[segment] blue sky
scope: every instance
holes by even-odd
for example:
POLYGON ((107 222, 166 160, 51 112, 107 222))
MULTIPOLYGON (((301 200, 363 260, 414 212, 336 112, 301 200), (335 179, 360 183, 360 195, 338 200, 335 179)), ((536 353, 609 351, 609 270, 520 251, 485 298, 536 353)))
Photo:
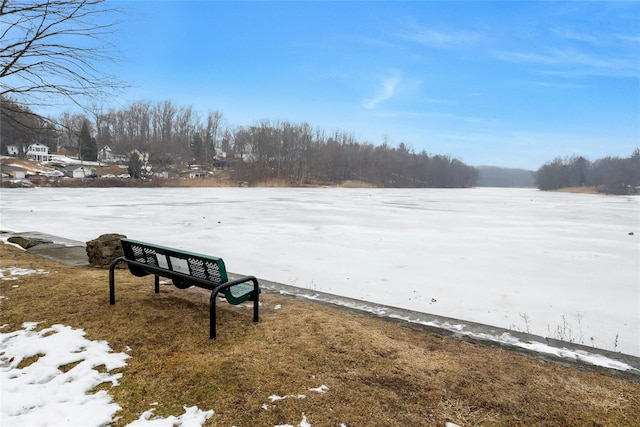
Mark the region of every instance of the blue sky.
POLYGON ((349 132, 361 142, 398 144, 402 142, 417 151, 450 155, 472 165, 491 165, 535 169, 557 156, 583 155, 592 160, 611 155, 627 157, 640 143, 640 2, 299 2, 130 1, 110 3, 126 11, 125 21, 113 39, 122 59, 111 72, 133 85, 107 107, 121 108, 134 101, 172 101, 179 106, 192 106, 204 120, 209 111, 221 111, 228 126, 251 125, 263 119, 306 122, 331 134, 337 130, 349 132))

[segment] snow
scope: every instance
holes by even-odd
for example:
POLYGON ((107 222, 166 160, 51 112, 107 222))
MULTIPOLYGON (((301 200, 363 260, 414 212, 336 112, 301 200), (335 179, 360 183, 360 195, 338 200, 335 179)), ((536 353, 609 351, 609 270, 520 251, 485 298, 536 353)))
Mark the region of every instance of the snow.
POLYGON ((31 189, 2 189, 0 229, 29 232, 45 223, 50 228, 40 231, 85 242, 106 233, 122 233, 131 238, 223 257, 229 270, 293 286, 401 308, 505 328, 640 356, 640 197, 541 192, 533 189, 499 189, 489 188, 446 190, 439 189, 231 188, 104 188, 78 189, 37 188, 31 189))
MULTIPOLYGON (((98 385, 111 382, 112 386, 117 386, 122 373, 109 373, 115 369, 124 367, 129 356, 125 353, 113 353, 107 342, 86 340, 84 331, 59 324, 36 331, 37 322, 24 323, 22 329, 7 333, 0 333, 0 381, 1 385, 0 425, 17 427, 46 426, 104 426, 114 421, 114 416, 121 408, 105 390, 90 392, 98 385), (105 372, 100 372, 95 368, 104 366, 105 372)), ((202 411, 195 407, 185 407, 185 413, 178 417, 152 418, 153 410, 145 411, 139 419, 129 424, 128 427, 200 426, 214 414, 213 410, 202 411)))
MULTIPOLYGON (((296 426, 301 427, 311 427, 311 424, 309 423, 308 422, 305 415, 303 413, 301 422, 296 426)), ((284 424, 282 425, 278 425, 274 427, 295 427, 292 425, 288 424, 284 424)))
POLYGON ((48 274, 48 272, 44 270, 40 269, 26 269, 15 267, 11 267, 7 268, 0 268, 0 280, 17 280, 21 276, 36 274, 48 274))
MULTIPOLYGON (((113 422, 117 413, 121 408, 105 390, 93 391, 99 384, 108 383, 116 387, 122 375, 111 371, 124 367, 129 356, 125 352, 114 353, 106 341, 94 341, 85 339, 85 331, 58 324, 37 330, 38 322, 27 322, 19 330, 0 334, 0 382, 1 386, 0 415, 0 425, 16 427, 55 427, 59 426, 100 427, 113 422), (95 368, 104 367, 101 372, 95 368)), ((154 408, 146 411, 136 420, 128 424, 127 427, 169 427, 173 426, 190 427, 202 426, 204 422, 214 416, 214 410, 203 411, 195 406, 185 407, 182 416, 153 417, 154 408)), ((305 394, 281 396, 273 395, 268 397, 271 403, 288 398, 306 398, 305 394)), ((325 393, 330 390, 325 384, 308 390, 317 393, 325 393)), ((303 413, 300 426, 311 426, 303 413)), ((266 410, 271 408, 265 403, 262 407, 266 410)), ((158 406, 157 402, 149 406, 158 406)))
POLYGON ((329 391, 329 387, 325 385, 321 385, 320 387, 314 388, 310 388, 309 391, 320 393, 327 393, 325 392, 329 391))
MULTIPOLYGON (((85 242, 105 233, 123 233, 132 238, 224 257, 229 270, 303 288, 358 299, 365 308, 371 302, 542 335, 561 335, 568 340, 640 356, 640 198, 539 192, 529 189, 416 190, 212 188, 163 189, 1 189, 0 230, 33 231, 35 225, 47 224, 48 229, 39 231, 85 242)), ((0 372, 2 376, 1 425, 102 425, 112 420, 119 407, 104 390, 89 394, 98 383, 117 384, 121 374, 109 372, 125 365, 126 353, 112 353, 106 342, 85 340, 83 332, 59 324, 37 331, 34 324, 25 324, 22 330, 0 334, 0 372), (19 361, 38 355, 37 360, 19 369, 19 361), (94 370, 103 364, 107 372, 94 370)), ((535 342, 524 342, 506 332, 496 339, 535 350, 624 370, 634 368, 597 354, 548 346, 535 342)), ((151 408, 130 426, 199 426, 215 412, 187 406, 180 417, 154 418, 151 408)), ((23 274, 47 274, 41 270, 23 270, 11 267, 0 270, 0 279, 7 280, 23 274)), ((269 395, 261 408, 268 411, 282 399, 306 397, 296 392, 285 396, 269 395)), ((471 334, 462 323, 436 324, 459 333, 471 334)), ((306 391, 326 394, 330 389, 323 385, 306 391)), ((296 426, 311 426, 304 413, 296 426)))
POLYGON ((113 414, 120 408, 104 390, 88 394, 95 386, 107 382, 117 385, 121 374, 112 374, 108 371, 125 366, 127 355, 123 353, 111 353, 108 344, 103 341, 92 341, 85 339, 83 331, 60 325, 55 325, 38 331, 34 330, 36 323, 25 323, 22 330, 0 334, 0 371, 2 387, 1 396, 0 424, 8 426, 63 425, 77 426, 84 425, 103 425, 111 421, 113 414), (34 357, 38 359, 21 368, 20 363, 34 357), (101 373, 94 368, 104 364, 107 372, 101 373), (66 371, 58 369, 66 365, 72 367, 66 371))
POLYGON ((160 427, 173 426, 192 427, 201 426, 208 419, 214 415, 214 410, 203 411, 194 406, 192 407, 184 407, 185 413, 178 417, 172 416, 165 418, 151 418, 153 414, 153 409, 143 413, 138 420, 128 424, 127 427, 160 427))

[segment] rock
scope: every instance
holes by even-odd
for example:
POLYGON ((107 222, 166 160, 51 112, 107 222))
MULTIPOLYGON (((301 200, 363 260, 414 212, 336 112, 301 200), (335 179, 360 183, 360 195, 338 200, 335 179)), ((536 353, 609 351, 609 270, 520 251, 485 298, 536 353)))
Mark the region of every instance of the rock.
POLYGON ((25 249, 28 249, 38 245, 45 244, 49 244, 54 243, 50 240, 43 239, 31 237, 17 236, 12 236, 6 240, 11 243, 16 244, 20 246, 25 249))
MULTIPOLYGON (((89 264, 95 267, 101 267, 99 268, 109 267, 113 260, 124 255, 120 239, 126 237, 125 235, 117 234, 104 234, 93 240, 86 242, 86 252, 89 260, 89 264)), ((120 263, 118 267, 121 268, 125 268, 127 264, 120 263)))

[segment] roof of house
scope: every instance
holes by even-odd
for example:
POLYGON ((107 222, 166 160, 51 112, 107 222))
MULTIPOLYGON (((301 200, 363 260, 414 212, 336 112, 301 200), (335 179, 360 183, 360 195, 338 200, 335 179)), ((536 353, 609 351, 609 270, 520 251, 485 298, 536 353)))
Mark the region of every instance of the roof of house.
POLYGON ((0 168, 1 169, 4 171, 8 170, 13 171, 21 171, 25 172, 28 170, 20 166, 8 164, 2 164, 0 168))

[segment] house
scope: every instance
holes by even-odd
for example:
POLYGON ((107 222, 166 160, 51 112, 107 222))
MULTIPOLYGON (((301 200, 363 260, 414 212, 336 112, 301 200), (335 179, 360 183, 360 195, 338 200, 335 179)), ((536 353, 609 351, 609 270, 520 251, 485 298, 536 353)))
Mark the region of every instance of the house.
POLYGON ((240 153, 240 157, 243 162, 249 163, 253 163, 257 161, 257 156, 254 154, 250 152, 248 153, 240 153))
POLYGON ((28 146, 27 151, 27 159, 35 161, 50 161, 51 156, 49 154, 49 147, 43 144, 35 143, 37 144, 32 144, 28 146))
POLYGON ((18 145, 12 144, 6 146, 7 154, 7 155, 11 156, 15 156, 14 157, 18 155, 20 151, 18 145))
POLYGON ((26 177, 26 170, 21 167, 13 165, 5 165, 3 164, 1 168, 3 177, 6 173, 10 178, 17 180, 24 180, 26 177))
POLYGON ((204 178, 210 175, 210 172, 202 170, 193 170, 188 173, 189 178, 204 178))
POLYGON ((227 158, 227 153, 220 148, 216 147, 215 148, 215 158, 218 160, 227 158))
POLYGON ((64 168, 66 173, 74 178, 84 178, 89 177, 93 175, 93 171, 89 168, 84 166, 73 165, 69 165, 64 168))
POLYGON ((200 166, 198 165, 189 165, 189 171, 184 171, 179 174, 181 178, 188 178, 192 179, 197 178, 203 178, 208 177, 211 173, 200 166))
POLYGON ((121 163, 125 163, 129 161, 129 156, 125 155, 114 154, 112 149, 106 145, 100 149, 98 153, 98 160, 104 162, 110 162, 115 163, 119 162, 121 163))
POLYGON ((98 155, 98 159, 105 162, 109 162, 113 160, 111 148, 106 145, 99 151, 98 155))

